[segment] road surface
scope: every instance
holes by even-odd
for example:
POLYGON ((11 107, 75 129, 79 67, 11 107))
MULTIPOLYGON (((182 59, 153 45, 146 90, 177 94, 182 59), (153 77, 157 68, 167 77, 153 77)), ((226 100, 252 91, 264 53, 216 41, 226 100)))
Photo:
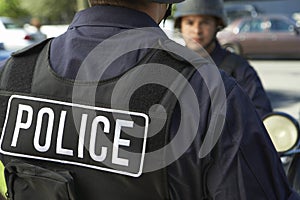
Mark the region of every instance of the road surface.
POLYGON ((259 75, 264 86, 271 101, 273 107, 275 111, 282 111, 287 113, 293 116, 299 120, 300 104, 300 60, 250 60, 251 65, 255 68, 259 75))

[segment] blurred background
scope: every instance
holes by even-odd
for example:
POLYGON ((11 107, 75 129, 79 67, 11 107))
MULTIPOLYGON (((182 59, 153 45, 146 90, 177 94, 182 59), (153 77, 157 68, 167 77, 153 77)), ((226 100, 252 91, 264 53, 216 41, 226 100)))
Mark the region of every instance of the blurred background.
MULTIPOLYGON (((0 49, 10 51, 14 51, 40 41, 49 37, 54 37, 64 32, 71 21, 76 11, 81 10, 89 6, 88 5, 87 0, 39 0, 38 1, 32 0, 0 0, 0 49)), ((5 58, 5 54, 3 51, 0 55, 0 59, 5 58)))
POLYGON ((55 0, 48 1, 50 0, 40 0, 36 1, 34 0, 0 0, 0 15, 4 16, 11 17, 24 23, 29 22, 31 17, 37 17, 41 19, 44 24, 62 24, 69 23, 73 15, 77 10, 82 9, 88 6, 88 5, 86 0, 55 0))

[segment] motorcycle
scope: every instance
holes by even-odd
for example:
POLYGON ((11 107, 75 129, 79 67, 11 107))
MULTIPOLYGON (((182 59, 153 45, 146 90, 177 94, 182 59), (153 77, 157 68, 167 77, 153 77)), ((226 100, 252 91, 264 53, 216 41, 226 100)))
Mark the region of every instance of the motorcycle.
POLYGON ((288 180, 292 187, 300 194, 300 141, 299 132, 300 134, 299 122, 295 118, 290 115, 286 113, 280 112, 273 112, 266 116, 263 120, 263 122, 278 153, 281 159, 284 168, 288 178, 288 180))

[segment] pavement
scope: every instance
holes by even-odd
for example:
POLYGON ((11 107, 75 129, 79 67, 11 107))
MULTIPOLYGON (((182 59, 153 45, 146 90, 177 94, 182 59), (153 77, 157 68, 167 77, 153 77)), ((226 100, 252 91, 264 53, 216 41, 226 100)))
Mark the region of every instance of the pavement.
POLYGON ((284 112, 291 115, 299 121, 300 117, 299 115, 300 111, 300 60, 250 60, 251 65, 255 68, 257 72, 260 77, 264 87, 271 101, 271 103, 275 111, 279 111, 284 112))

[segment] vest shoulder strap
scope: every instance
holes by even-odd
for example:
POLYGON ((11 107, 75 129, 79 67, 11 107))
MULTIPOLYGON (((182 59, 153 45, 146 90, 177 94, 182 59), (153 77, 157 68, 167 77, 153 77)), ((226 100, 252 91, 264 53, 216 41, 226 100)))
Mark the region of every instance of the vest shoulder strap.
POLYGON ((233 74, 236 68, 243 64, 243 59, 239 56, 235 54, 228 51, 227 50, 225 57, 222 62, 219 66, 219 68, 223 70, 229 74, 229 75, 233 76, 233 74))
POLYGON ((31 88, 33 73, 35 68, 35 64, 40 52, 44 47, 51 39, 51 38, 43 41, 33 46, 28 47, 24 49, 14 52, 11 57, 6 64, 1 74, 1 88, 13 92, 30 92, 31 88))

